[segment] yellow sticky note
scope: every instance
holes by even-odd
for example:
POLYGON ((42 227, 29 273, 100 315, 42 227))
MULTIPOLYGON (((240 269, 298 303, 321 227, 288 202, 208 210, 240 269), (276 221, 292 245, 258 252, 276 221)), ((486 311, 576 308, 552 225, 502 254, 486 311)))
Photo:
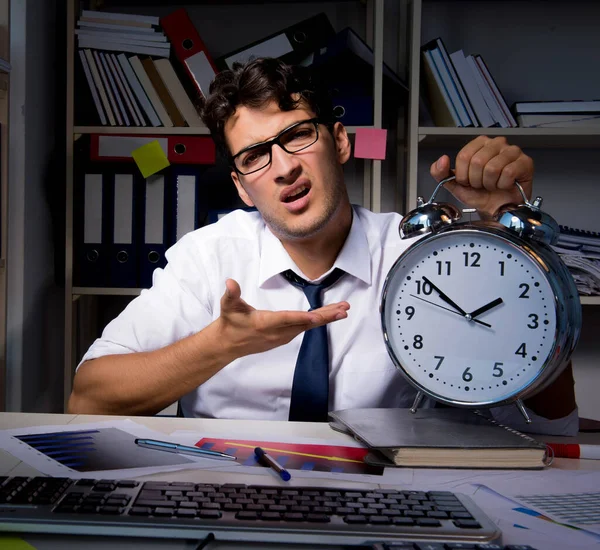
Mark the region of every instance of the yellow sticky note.
POLYGON ((134 150, 131 154, 144 178, 146 178, 171 165, 159 142, 155 140, 134 150))
POLYGON ((0 536, 0 550, 35 550, 35 547, 31 545, 19 537, 13 536, 7 535, 9 536, 0 536))

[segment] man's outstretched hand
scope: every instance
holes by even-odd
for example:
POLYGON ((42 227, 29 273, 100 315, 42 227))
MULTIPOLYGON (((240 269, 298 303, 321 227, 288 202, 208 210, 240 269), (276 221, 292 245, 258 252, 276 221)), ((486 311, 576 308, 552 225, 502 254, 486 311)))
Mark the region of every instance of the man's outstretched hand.
POLYGON ((221 299, 221 314, 217 321, 219 336, 223 346, 229 348, 232 354, 232 359, 269 350, 288 343, 299 334, 307 330, 333 322, 347 317, 347 312, 350 306, 346 301, 327 305, 312 311, 276 311, 258 310, 246 303, 241 297, 241 290, 239 285, 234 279, 227 279, 225 292, 221 299))

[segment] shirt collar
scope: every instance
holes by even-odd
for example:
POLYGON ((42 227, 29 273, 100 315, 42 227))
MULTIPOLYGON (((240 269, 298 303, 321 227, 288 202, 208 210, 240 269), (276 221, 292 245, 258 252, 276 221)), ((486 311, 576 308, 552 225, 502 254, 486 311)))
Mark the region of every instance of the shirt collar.
MULTIPOLYGON (((370 285, 371 281, 371 254, 366 234, 357 213, 354 209, 351 228, 347 238, 332 268, 319 279, 319 281, 330 273, 333 269, 338 268, 370 285)), ((262 242, 258 286, 263 288, 270 279, 290 268, 299 275, 304 276, 302 272, 291 258, 279 240, 264 223, 261 239, 262 242)))

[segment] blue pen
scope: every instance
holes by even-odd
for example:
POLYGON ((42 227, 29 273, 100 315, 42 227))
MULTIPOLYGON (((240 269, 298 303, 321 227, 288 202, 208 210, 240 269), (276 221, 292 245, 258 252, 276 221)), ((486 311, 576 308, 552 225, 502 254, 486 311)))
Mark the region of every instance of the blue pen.
POLYGON ((212 458, 232 460, 238 460, 235 456, 220 452, 200 448, 162 441, 150 439, 135 439, 135 444, 141 447, 175 453, 212 458))
POLYGON ((255 454, 257 459, 260 463, 271 468, 278 473, 281 478, 285 481, 289 481, 291 477, 290 473, 286 470, 273 458, 268 454, 260 447, 255 447, 255 454))

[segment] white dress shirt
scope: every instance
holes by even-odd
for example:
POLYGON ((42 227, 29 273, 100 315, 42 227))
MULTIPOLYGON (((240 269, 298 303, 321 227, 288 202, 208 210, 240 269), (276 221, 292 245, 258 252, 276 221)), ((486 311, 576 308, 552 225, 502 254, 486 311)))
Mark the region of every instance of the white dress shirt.
MULTIPOLYGON (((109 324, 83 357, 82 362, 106 355, 155 350, 164 347, 201 330, 220 316, 220 301, 225 289, 225 279, 232 278, 240 284, 243 299, 254 308, 268 310, 307 310, 309 306, 303 291, 288 282, 280 273, 288 269, 309 280, 295 264, 282 245, 265 224, 259 213, 239 210, 227 215, 217 222, 186 235, 167 251, 168 266, 154 271, 152 287, 133 300, 119 316, 109 324)), ((331 270, 313 282, 319 282, 337 267, 347 272, 339 281, 323 292, 323 304, 347 301, 351 305, 348 318, 328 324, 330 364, 329 410, 365 407, 410 407, 417 392, 403 377, 390 358, 383 340, 379 308, 381 293, 385 278, 395 261, 410 243, 400 239, 398 229, 401 218, 397 213, 375 214, 361 207, 354 207, 353 221, 349 235, 331 270)), ((263 353, 246 356, 232 362, 195 390, 180 399, 185 416, 287 420, 295 363, 303 337, 301 333, 288 344, 263 353)), ((564 419, 549 421, 539 418, 530 411, 534 418, 533 429, 567 434, 577 422, 577 411, 564 419)), ((513 404, 502 411, 504 421, 518 420, 520 414, 513 404)), ((423 406, 432 406, 432 401, 424 400, 423 406)))

